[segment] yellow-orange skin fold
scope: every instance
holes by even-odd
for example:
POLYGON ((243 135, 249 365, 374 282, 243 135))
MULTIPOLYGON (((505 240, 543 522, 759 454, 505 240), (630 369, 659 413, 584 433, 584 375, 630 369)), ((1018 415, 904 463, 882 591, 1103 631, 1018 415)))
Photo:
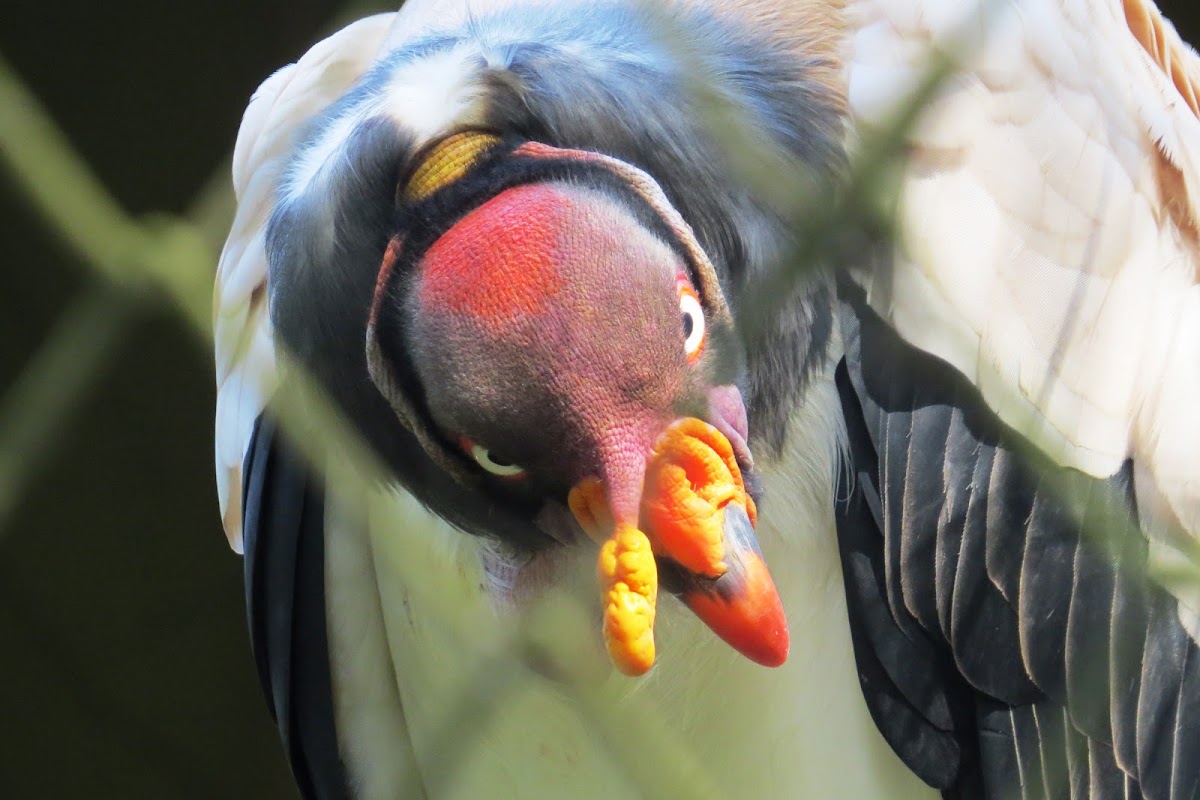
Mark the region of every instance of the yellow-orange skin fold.
POLYGON ((716 428, 698 419, 688 418, 674 422, 658 440, 647 466, 640 524, 644 531, 630 524, 617 524, 610 512, 604 487, 599 480, 586 479, 572 489, 568 497, 569 507, 585 532, 601 545, 597 569, 603 597, 603 632, 607 650, 614 665, 623 673, 636 676, 649 671, 655 660, 654 629, 658 583, 655 554, 667 556, 700 575, 718 579, 728 568, 724 560, 724 508, 731 502, 742 503, 753 525, 756 521, 755 507, 746 489, 730 443, 716 428))
POLYGON ((756 524, 756 511, 752 500, 747 492, 730 443, 716 428, 696 418, 687 418, 678 421, 668 428, 655 447, 646 474, 642 522, 658 553, 668 556, 695 573, 716 579, 726 572, 723 526, 725 505, 736 501, 744 507, 752 524, 756 524))
POLYGON ((654 626, 658 581, 657 570, 650 542, 644 533, 633 527, 621 527, 603 544, 599 558, 598 571, 604 594, 603 634, 607 650, 615 666, 626 675, 642 675, 653 666, 655 658, 654 626))
POLYGON ((634 676, 644 674, 653 666, 655 655, 653 628, 656 610, 658 579, 653 549, 647 535, 631 525, 616 526, 610 513, 602 484, 595 480, 587 480, 572 488, 567 503, 587 534, 601 544, 597 570, 603 596, 603 632, 606 648, 613 663, 621 672, 634 676))

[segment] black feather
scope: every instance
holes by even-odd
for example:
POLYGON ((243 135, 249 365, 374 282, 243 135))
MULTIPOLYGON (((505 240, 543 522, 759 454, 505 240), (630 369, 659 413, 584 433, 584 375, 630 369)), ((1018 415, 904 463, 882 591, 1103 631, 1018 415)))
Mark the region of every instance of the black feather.
MULTIPOLYGON (((850 618, 858 623, 850 626, 860 679, 870 712, 887 741, 896 749, 909 748, 928 754, 928 758, 907 762, 922 779, 939 788, 952 787, 959 778, 963 757, 960 740, 954 733, 949 684, 953 679, 939 653, 919 630, 913 638, 898 626, 889 608, 878 524, 882 512, 875 489, 875 452, 865 445, 865 435, 860 427, 850 437, 855 464, 863 467, 855 474, 856 491, 838 511, 844 521, 839 538, 850 618)), ((843 364, 836 375, 839 384, 848 380, 843 364)), ((857 417, 848 414, 848 425, 862 424, 857 417)))
POLYGON ((1147 545, 1138 525, 1130 464, 1103 481, 1056 466, 995 417, 974 387, 947 364, 907 344, 867 306, 862 291, 848 282, 841 287, 841 319, 846 355, 835 376, 849 435, 854 482, 842 490, 837 516, 855 650, 865 697, 885 736, 909 766, 951 797, 1027 798, 1106 797, 1191 798, 1200 784, 1200 703, 1195 698, 1197 645, 1180 623, 1176 600, 1147 578, 1147 545))
POLYGON ((294 775, 303 796, 312 800, 342 800, 349 797, 338 749, 331 686, 324 596, 324 494, 321 486, 269 417, 262 416, 256 421, 244 464, 243 495, 243 532, 248 623, 259 676, 294 775))

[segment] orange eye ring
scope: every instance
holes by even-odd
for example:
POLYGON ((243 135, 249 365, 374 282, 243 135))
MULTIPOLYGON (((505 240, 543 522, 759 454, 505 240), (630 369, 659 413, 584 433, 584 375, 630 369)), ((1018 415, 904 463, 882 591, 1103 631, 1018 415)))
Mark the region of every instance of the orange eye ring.
POLYGON ((706 339, 706 323, 702 304, 696 290, 688 283, 682 280, 679 283, 679 298, 680 310, 683 323, 684 351, 689 364, 695 363, 703 353, 706 339))

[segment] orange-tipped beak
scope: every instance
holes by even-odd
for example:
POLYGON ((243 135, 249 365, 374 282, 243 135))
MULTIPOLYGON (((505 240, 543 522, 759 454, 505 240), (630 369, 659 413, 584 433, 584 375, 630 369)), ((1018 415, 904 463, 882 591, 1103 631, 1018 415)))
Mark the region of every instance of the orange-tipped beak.
POLYGON ((660 438, 648 467, 642 506, 644 525, 657 554, 678 562, 682 601, 715 633, 749 659, 767 666, 779 666, 787 659, 789 636, 783 607, 753 533, 757 510, 746 488, 730 442, 716 428, 700 420, 692 418, 676 421, 660 438))
POLYGON ((764 666, 775 667, 782 665, 787 658, 790 642, 787 624, 781 601, 759 549, 747 514, 737 504, 730 504, 724 512, 724 529, 727 571, 715 580, 683 573, 681 599, 710 629, 746 657, 764 666))
POLYGON ((653 632, 657 585, 656 555, 672 571, 684 603, 721 638, 753 661, 768 666, 780 666, 788 655, 789 635, 781 602, 753 534, 756 509, 746 489, 730 442, 714 427, 693 417, 674 422, 658 440, 646 469, 639 528, 613 519, 606 507, 604 488, 598 481, 585 481, 571 491, 569 505, 583 528, 603 546, 598 571, 605 598, 604 634, 613 663, 628 674, 642 674, 654 663, 653 632))

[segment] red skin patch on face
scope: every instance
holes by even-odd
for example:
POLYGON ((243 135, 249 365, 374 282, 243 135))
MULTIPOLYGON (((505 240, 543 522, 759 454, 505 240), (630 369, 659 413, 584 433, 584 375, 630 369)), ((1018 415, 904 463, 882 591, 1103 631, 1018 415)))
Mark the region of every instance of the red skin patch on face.
POLYGON ((570 215, 573 198, 549 185, 532 184, 503 191, 458 222, 430 248, 424 259, 418 294, 419 301, 425 309, 446 314, 472 316, 486 329, 495 330, 511 320, 539 315, 546 307, 547 301, 561 290, 564 281, 559 268, 563 260, 559 240, 570 215))
POLYGON ((411 344, 429 401, 445 430, 476 439, 483 446, 507 449, 533 474, 573 483, 589 475, 607 482, 612 510, 621 520, 636 522, 645 461, 654 437, 675 414, 675 403, 689 387, 686 360, 681 348, 679 300, 675 276, 687 270, 671 247, 646 228, 620 201, 593 189, 558 183, 513 187, 468 214, 433 244, 422 259, 411 295, 411 344))

